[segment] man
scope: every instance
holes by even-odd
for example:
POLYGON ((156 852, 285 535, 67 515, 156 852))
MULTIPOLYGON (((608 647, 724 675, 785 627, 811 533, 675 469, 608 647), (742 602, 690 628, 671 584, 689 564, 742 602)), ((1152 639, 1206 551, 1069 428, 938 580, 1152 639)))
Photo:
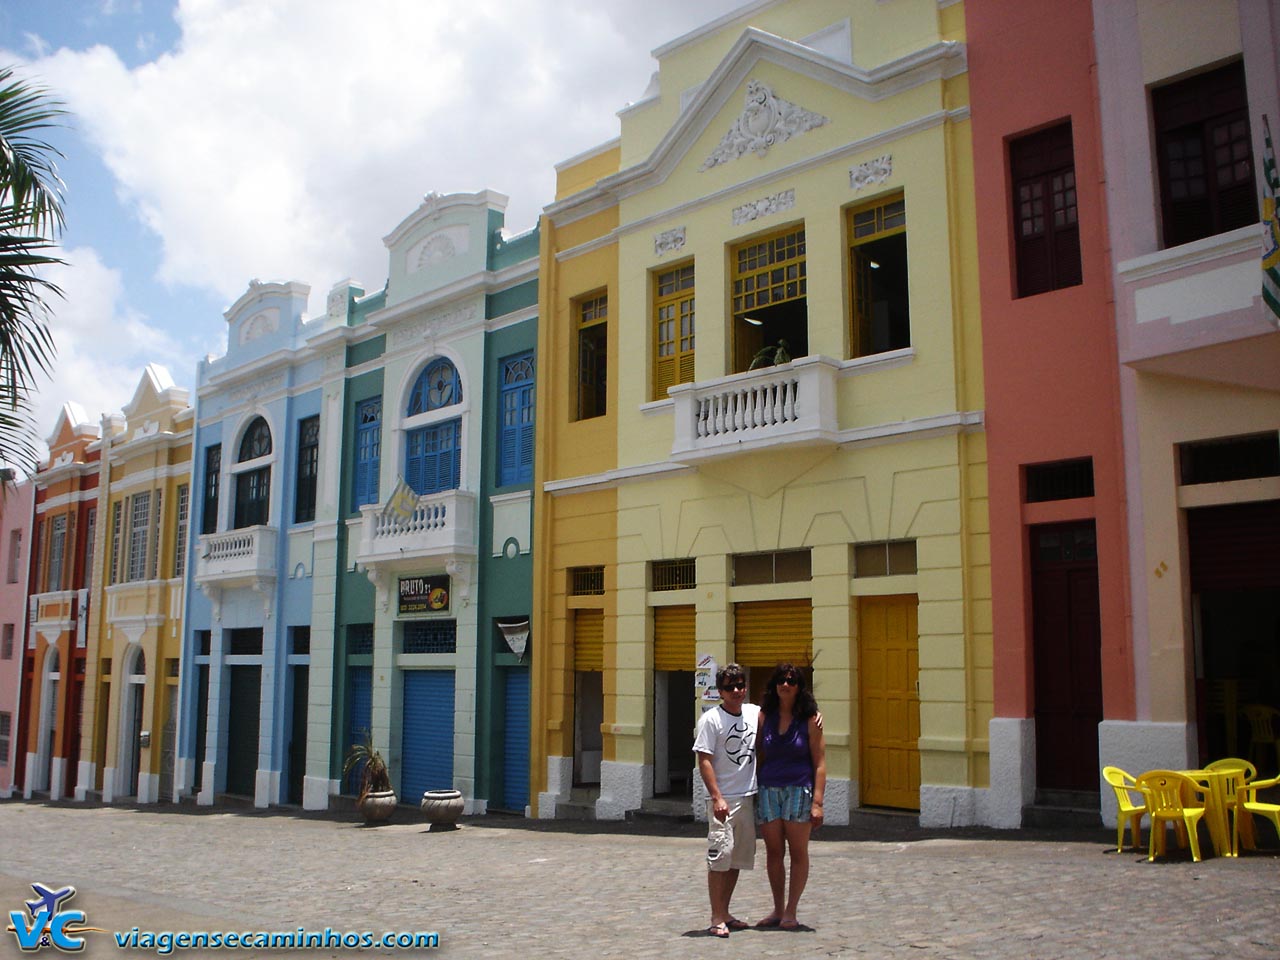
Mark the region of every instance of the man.
POLYGON ((711 925, 707 930, 713 936, 727 938, 731 930, 745 929, 749 924, 732 916, 729 906, 741 869, 754 869, 755 837, 754 795, 757 791, 755 745, 759 707, 746 703, 747 685, 745 670, 735 662, 718 669, 716 681, 722 703, 702 714, 697 725, 694 746, 699 770, 708 792, 708 885, 711 908, 711 925))

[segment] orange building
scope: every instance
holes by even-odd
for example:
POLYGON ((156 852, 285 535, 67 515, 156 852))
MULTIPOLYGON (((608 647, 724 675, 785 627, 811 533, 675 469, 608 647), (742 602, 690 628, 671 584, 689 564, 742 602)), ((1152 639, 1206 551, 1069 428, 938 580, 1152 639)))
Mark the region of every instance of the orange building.
POLYGON ((1043 805, 1099 810, 1099 740, 1106 721, 1134 719, 1134 694, 1119 382, 1095 75, 1094 26, 1090 4, 1023 0, 983 0, 966 4, 974 142, 988 449, 994 644, 994 716, 990 725, 992 823, 1013 828, 1022 824, 1025 809, 1043 805))
POLYGON ((85 673, 90 572, 96 524, 100 457, 97 428, 77 404, 65 403, 48 442, 50 457, 35 474, 35 533, 31 557, 27 635, 23 654, 18 779, 26 799, 39 792, 54 800, 73 797, 77 783, 85 673))

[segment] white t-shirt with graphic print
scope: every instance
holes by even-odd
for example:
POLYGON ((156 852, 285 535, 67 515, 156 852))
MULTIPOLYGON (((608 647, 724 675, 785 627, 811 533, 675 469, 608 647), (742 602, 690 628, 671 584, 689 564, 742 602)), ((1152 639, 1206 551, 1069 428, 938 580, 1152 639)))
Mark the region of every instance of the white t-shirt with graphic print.
POLYGON ((757 791, 755 740, 760 707, 744 703, 740 717, 731 714, 721 705, 702 714, 698 721, 693 749, 697 753, 706 753, 712 756, 713 768, 721 795, 727 798, 755 795, 757 791))

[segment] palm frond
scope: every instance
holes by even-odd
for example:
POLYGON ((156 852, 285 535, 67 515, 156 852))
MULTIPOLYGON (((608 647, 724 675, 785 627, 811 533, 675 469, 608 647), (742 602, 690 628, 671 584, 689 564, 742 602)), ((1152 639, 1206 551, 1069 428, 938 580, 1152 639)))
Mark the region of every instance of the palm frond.
POLYGON ((55 158, 61 159, 62 154, 43 138, 42 132, 60 126, 66 113, 60 101, 52 98, 46 89, 18 78, 12 68, 0 68, 0 206, 22 212, 35 232, 56 235, 64 223, 62 205, 64 185, 58 174, 55 158))

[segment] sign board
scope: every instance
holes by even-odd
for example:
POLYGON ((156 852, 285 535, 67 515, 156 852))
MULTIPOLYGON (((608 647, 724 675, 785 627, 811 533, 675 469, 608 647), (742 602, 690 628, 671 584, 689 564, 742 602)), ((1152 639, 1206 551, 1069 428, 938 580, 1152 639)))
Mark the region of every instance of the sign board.
POLYGON ((424 577, 408 577, 398 578, 398 613, 403 614, 435 613, 449 610, 450 601, 450 578, 446 575, 424 577))
POLYGON ((699 654, 696 659, 695 672, 695 689, 699 700, 705 702, 718 702, 720 698, 716 684, 716 675, 718 671, 718 665, 713 655, 705 654, 699 654))

